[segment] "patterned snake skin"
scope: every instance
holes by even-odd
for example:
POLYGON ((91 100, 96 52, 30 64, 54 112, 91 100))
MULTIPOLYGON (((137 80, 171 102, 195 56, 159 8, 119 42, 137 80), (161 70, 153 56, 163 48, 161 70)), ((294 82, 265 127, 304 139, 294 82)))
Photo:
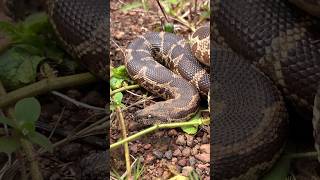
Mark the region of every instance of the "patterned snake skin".
MULTIPOLYGON (((240 54, 247 60, 254 64, 273 80, 282 91, 286 98, 292 103, 305 119, 311 120, 313 111, 313 124, 316 150, 319 151, 320 137, 320 112, 318 82, 320 78, 320 35, 319 30, 320 21, 316 18, 309 15, 292 4, 285 0, 215 0, 213 4, 214 25, 216 34, 222 35, 224 39, 216 39, 221 42, 223 40, 235 51, 240 54)), ((259 158, 260 162, 252 163, 252 167, 261 166, 265 161, 255 154, 251 154, 252 161, 259 158)), ((218 179, 228 179, 238 177, 236 176, 231 176, 221 173, 218 179)), ((310 0, 304 3, 309 3, 320 2, 310 0)), ((256 178, 252 177, 246 179, 257 179, 258 175, 256 178)), ((234 174, 242 175, 239 171, 234 174)))
MULTIPOLYGON (((130 76, 142 86, 146 89, 163 98, 168 100, 156 103, 136 113, 136 120, 146 125, 166 122, 187 120, 197 111, 200 100, 198 89, 202 94, 207 95, 209 91, 209 75, 206 71, 193 55, 190 47, 186 40, 173 34, 163 32, 159 33, 151 32, 134 40, 127 48, 127 56, 125 61, 125 65, 130 76), (161 63, 172 69, 170 70, 160 64, 161 63)), ((198 42, 206 38, 207 44, 209 44, 209 25, 201 29, 207 29, 206 34, 202 37, 194 34, 194 38, 198 37, 198 42)), ((208 45, 193 44, 192 48, 199 50, 206 46, 206 52, 208 52, 208 45)), ((201 53, 197 56, 206 56, 208 61, 210 55, 206 53, 201 53)))
POLYGON ((105 0, 48 0, 48 12, 51 22, 59 37, 70 54, 80 61, 86 68, 99 77, 107 81, 109 76, 107 72, 107 59, 109 56, 108 52, 109 37, 108 33, 109 31, 107 26, 109 21, 107 14, 108 4, 105 0))
POLYGON ((194 52, 195 56, 205 58, 203 64, 209 64, 210 53, 203 50, 209 51, 209 45, 202 45, 199 41, 204 40, 209 41, 209 26, 205 28, 199 28, 192 36, 190 48, 185 40, 173 34, 163 32, 159 33, 151 32, 136 39, 127 47, 127 57, 125 62, 129 75, 142 86, 149 91, 168 100, 156 103, 137 112, 135 116, 137 121, 147 125, 175 121, 180 121, 188 119, 196 112, 199 104, 199 91, 203 94, 207 94, 210 85, 211 95, 210 108, 213 112, 211 130, 212 139, 211 143, 212 149, 211 157, 213 169, 214 179, 228 179, 235 178, 247 180, 258 178, 268 170, 279 156, 286 138, 287 122, 287 116, 283 101, 277 88, 265 75, 247 62, 231 52, 217 48, 213 50, 211 73, 213 78, 210 84, 209 76, 191 53, 201 48, 201 52, 194 52))

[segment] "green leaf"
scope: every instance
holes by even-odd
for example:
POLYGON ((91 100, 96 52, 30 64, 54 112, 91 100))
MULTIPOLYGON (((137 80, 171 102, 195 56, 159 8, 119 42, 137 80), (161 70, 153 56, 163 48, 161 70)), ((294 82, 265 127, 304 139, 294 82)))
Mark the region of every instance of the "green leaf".
POLYGON ((124 79, 128 79, 128 76, 126 68, 124 65, 122 65, 116 68, 113 68, 112 71, 112 76, 118 78, 124 79))
POLYGON ((36 132, 31 133, 28 135, 28 139, 32 142, 39 145, 45 149, 45 150, 51 152, 52 154, 53 150, 53 146, 49 139, 45 136, 35 131, 36 132))
POLYGON ((174 25, 170 23, 166 23, 164 26, 164 31, 167 32, 173 33, 174 31, 174 25))
MULTIPOLYGON (((190 134, 196 134, 198 130, 198 125, 193 125, 189 126, 182 126, 181 128, 185 133, 190 134)), ((187 122, 198 122, 198 124, 201 124, 202 123, 202 119, 200 115, 200 113, 198 113, 189 121, 187 122)))
POLYGON ((24 20, 23 25, 28 31, 31 31, 35 33, 41 32, 44 28, 45 27, 49 25, 48 16, 47 17, 46 13, 40 12, 42 13, 35 13, 29 16, 24 20))
POLYGON ((119 92, 117 93, 113 96, 113 97, 115 105, 121 105, 122 100, 123 96, 124 95, 120 92, 119 92))
POLYGON ((15 123, 14 125, 14 122, 11 120, 5 117, 1 116, 0 119, 0 123, 2 123, 10 126, 14 128, 16 128, 17 127, 15 123))
POLYGON ((269 173, 262 178, 262 180, 283 180, 287 177, 289 173, 290 167, 291 158, 287 155, 283 155, 274 166, 269 173))
POLYGON ((24 48, 13 48, 0 55, 0 78, 6 89, 11 90, 18 88, 30 83, 35 82, 36 78, 37 68, 40 62, 44 60, 44 58, 43 57, 31 55, 27 53, 22 49, 24 48))
POLYGON ((110 86, 112 89, 112 90, 120 88, 122 86, 122 82, 125 80, 114 77, 111 77, 110 82, 110 86))
POLYGON ((126 13, 131 10, 142 7, 143 6, 141 2, 136 1, 125 5, 120 8, 121 11, 125 13, 126 13))
MULTIPOLYGON (((15 110, 14 115, 19 124, 26 124, 26 128, 27 127, 31 127, 31 125, 27 125, 28 123, 35 124, 35 123, 38 119, 40 115, 41 110, 41 106, 39 102, 36 98, 32 97, 28 98, 25 98, 17 102, 17 103, 15 106, 15 110)), ((29 128, 28 128, 28 130, 32 130, 29 128)))
POLYGON ((0 152, 4 152, 5 153, 10 154, 14 152, 20 147, 20 143, 19 143, 18 139, 17 139, 13 137, 0 137, 0 152))
POLYGON ((17 31, 16 27, 12 23, 4 21, 0 21, 0 31, 1 31, 10 37, 11 39, 17 35, 17 31))
POLYGON ((25 136, 31 133, 35 132, 36 128, 35 127, 35 123, 28 122, 24 122, 24 123, 19 124, 19 128, 20 132, 21 133, 25 136))

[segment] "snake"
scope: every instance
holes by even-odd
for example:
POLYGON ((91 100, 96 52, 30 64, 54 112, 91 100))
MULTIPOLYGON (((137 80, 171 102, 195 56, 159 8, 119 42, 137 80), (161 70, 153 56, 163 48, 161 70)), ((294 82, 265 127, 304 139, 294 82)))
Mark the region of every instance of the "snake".
MULTIPOLYGON (((216 38, 217 47, 230 50, 245 59, 246 62, 253 65, 274 82, 287 102, 293 106, 294 110, 298 112, 305 123, 312 123, 314 132, 315 149, 319 152, 320 137, 319 95, 320 58, 319 9, 320 1, 316 0, 233 0, 225 1, 221 0, 213 1, 212 7, 213 15, 212 31, 216 38)), ((213 166, 216 179, 258 179, 269 170, 273 163, 272 161, 266 161, 266 156, 272 155, 272 151, 266 150, 264 155, 257 156, 254 152, 242 160, 251 161, 251 168, 239 168, 240 164, 234 169, 230 168, 229 171, 235 173, 224 173, 227 171, 219 171, 213 166), (265 166, 258 171, 254 169, 265 166)), ((222 167, 220 162, 216 161, 216 168, 222 167)), ((277 135, 284 135, 285 130, 277 135)), ((230 160, 225 162, 235 163, 235 161, 230 160)), ((250 144, 246 149, 251 149, 250 144)), ((273 153, 275 159, 277 153, 273 153)), ((234 67, 229 63, 230 68, 234 67)), ((227 61, 228 58, 223 58, 227 61)))
MULTIPOLYGON (((136 120, 147 125, 166 122, 185 121, 194 115, 199 107, 201 96, 210 94, 210 105, 212 122, 211 129, 211 154, 213 179, 259 179, 271 168, 280 155, 285 143, 287 132, 287 113, 281 93, 292 102, 309 119, 313 119, 315 142, 316 148, 319 152, 320 105, 318 85, 319 73, 319 37, 317 32, 318 20, 303 11, 308 11, 314 16, 318 15, 318 9, 309 5, 320 4, 315 0, 290 0, 296 4, 303 3, 302 10, 285 0, 215 0, 213 4, 213 32, 219 34, 212 38, 217 41, 217 47, 209 46, 210 33, 208 25, 197 29, 189 41, 174 34, 162 32, 150 32, 134 40, 127 48, 127 55, 124 63, 131 78, 136 81, 147 90, 161 97, 165 100, 146 107, 135 114, 136 120), (210 75, 203 66, 210 64, 210 75), (197 61, 203 58, 202 63, 197 61)), ((69 53, 75 57, 94 74, 103 79, 108 81, 107 64, 108 50, 107 3, 103 0, 50 0, 48 4, 48 15, 57 35, 69 53)))

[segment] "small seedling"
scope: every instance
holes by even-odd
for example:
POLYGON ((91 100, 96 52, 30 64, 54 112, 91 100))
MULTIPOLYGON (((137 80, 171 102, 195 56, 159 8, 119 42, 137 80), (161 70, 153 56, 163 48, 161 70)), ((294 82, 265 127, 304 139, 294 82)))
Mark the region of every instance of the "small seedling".
POLYGON ((5 153, 10 154, 14 152, 19 149, 21 145, 20 142, 21 139, 26 139, 42 147, 46 150, 51 152, 53 151, 53 147, 51 143, 47 137, 37 132, 35 126, 38 119, 40 115, 41 108, 40 104, 37 99, 32 97, 33 98, 26 98, 22 99, 16 103, 13 114, 13 120, 5 117, 0 117, 0 123, 8 126, 12 128, 12 132, 10 136, 0 137, 0 151, 5 153))

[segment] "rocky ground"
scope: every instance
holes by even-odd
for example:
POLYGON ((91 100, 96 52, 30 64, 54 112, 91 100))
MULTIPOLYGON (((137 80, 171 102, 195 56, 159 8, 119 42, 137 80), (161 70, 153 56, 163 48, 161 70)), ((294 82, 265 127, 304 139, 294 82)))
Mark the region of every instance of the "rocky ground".
MULTIPOLYGON (((209 179, 210 167, 210 135, 209 126, 205 126, 200 128, 196 135, 188 135, 178 128, 174 129, 160 130, 138 139, 129 143, 130 154, 135 158, 140 158, 145 166, 143 175, 143 179, 167 179, 173 176, 175 171, 186 176, 194 169, 202 179, 209 179)), ((124 12, 120 9, 124 3, 128 3, 131 1, 111 1, 111 30, 111 51, 110 58, 112 66, 116 67, 123 64, 124 56, 123 52, 129 43, 138 36, 150 31, 159 31, 164 21, 163 15, 159 11, 157 6, 151 7, 148 12, 141 9, 137 9, 124 12)), ((147 100, 142 104, 128 108, 125 112, 125 119, 128 124, 129 135, 139 132, 139 127, 132 119, 134 112, 159 99, 154 98, 147 100)), ((125 170, 125 163, 122 147, 111 151, 111 163, 116 170, 123 173, 125 170)), ((128 106, 142 99, 142 94, 147 92, 143 89, 139 89, 124 93, 124 98, 123 103, 128 106)), ((110 131, 110 143, 116 142, 121 136, 120 129, 118 125, 116 116, 113 113, 110 118, 115 122, 110 131)), ((176 26, 177 34, 181 35, 187 38, 191 31, 186 27, 174 21, 176 26)))

